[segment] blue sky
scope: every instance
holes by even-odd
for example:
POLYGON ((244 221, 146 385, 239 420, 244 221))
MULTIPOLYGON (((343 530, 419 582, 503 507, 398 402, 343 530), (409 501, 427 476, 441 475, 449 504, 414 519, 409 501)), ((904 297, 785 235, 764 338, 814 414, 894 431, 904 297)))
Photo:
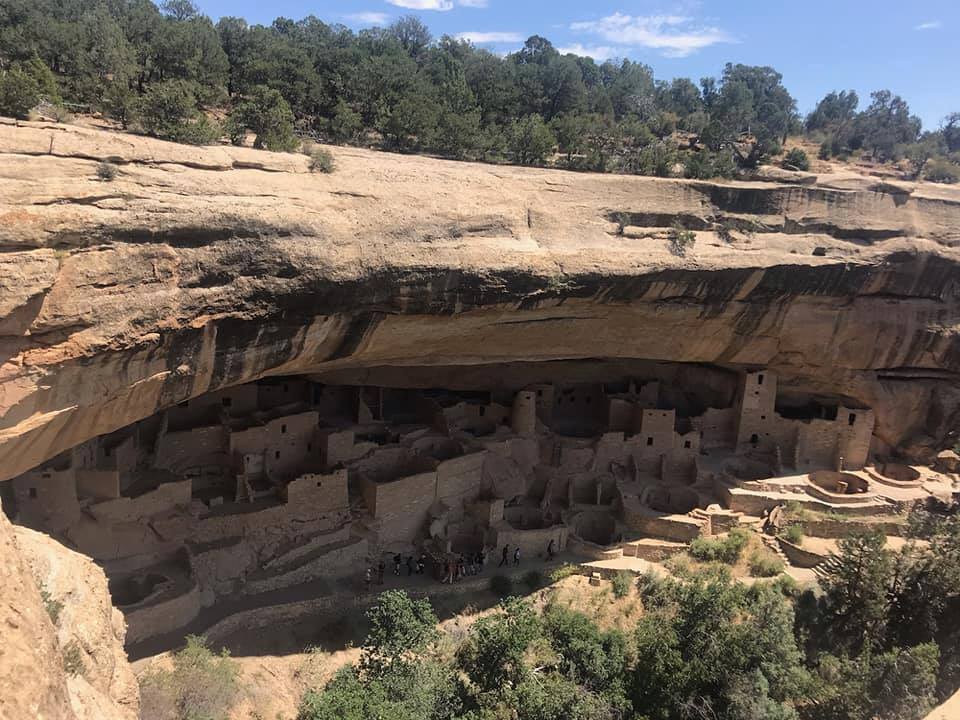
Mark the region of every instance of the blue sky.
POLYGON ((855 89, 864 107, 872 90, 887 88, 905 98, 928 130, 936 127, 947 113, 960 110, 960 0, 800 0, 695 0, 672 2, 653 0, 299 0, 198 0, 199 8, 215 19, 225 15, 242 16, 252 23, 269 24, 277 15, 297 19, 312 14, 329 23, 342 23, 356 29, 389 22, 404 14, 418 15, 436 34, 464 35, 481 46, 503 53, 517 49, 530 34, 544 35, 559 48, 597 58, 624 57, 650 64, 657 78, 690 77, 696 81, 706 75, 719 75, 726 61, 771 66, 780 71, 804 114, 829 90, 855 89))

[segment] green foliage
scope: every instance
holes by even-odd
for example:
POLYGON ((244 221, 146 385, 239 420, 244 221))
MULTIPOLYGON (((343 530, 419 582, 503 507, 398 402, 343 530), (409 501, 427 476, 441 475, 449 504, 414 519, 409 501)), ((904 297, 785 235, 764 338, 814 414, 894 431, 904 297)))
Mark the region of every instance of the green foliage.
POLYGON ((458 650, 457 663, 479 693, 494 693, 509 683, 514 686, 529 677, 529 669, 523 661, 524 654, 533 641, 540 635, 541 627, 539 619, 529 603, 510 597, 501 604, 500 612, 479 619, 473 626, 470 637, 458 650))
POLYGON ((519 685, 516 694, 516 707, 517 717, 527 720, 610 720, 611 712, 608 703, 591 692, 583 689, 573 682, 559 675, 549 675, 542 679, 529 679, 519 685))
POLYGON ((523 575, 523 584, 532 592, 539 588, 543 581, 543 574, 537 570, 530 570, 523 575))
POLYGON ((282 152, 291 152, 300 144, 294 133, 294 117, 289 105, 277 90, 262 85, 254 88, 250 95, 235 107, 228 121, 229 133, 235 143, 248 129, 255 134, 254 148, 282 152))
POLYGON ((437 638, 436 628, 437 620, 428 599, 413 600, 403 590, 389 590, 379 595, 376 604, 367 611, 366 616, 369 626, 369 631, 365 640, 359 667, 366 676, 377 678, 385 675, 399 665, 409 664, 411 659, 437 638))
POLYGON ((751 554, 748 565, 751 576, 761 578, 774 577, 780 574, 784 571, 784 565, 782 561, 772 553, 768 551, 758 550, 751 554))
POLYGON ((615 597, 619 598, 623 598, 630 594, 631 589, 633 585, 633 574, 626 571, 620 571, 615 574, 612 579, 612 589, 615 597))
POLYGON ((315 148, 310 153, 310 168, 311 172, 332 173, 335 169, 335 162, 332 153, 326 149, 320 148, 315 148))
POLYGON ((928 163, 924 175, 925 179, 931 182, 947 184, 954 184, 960 182, 960 166, 952 163, 944 159, 936 159, 928 163))
POLYGON ((888 89, 871 93, 872 102, 869 107, 857 117, 855 126, 858 137, 857 143, 870 149, 875 159, 881 160, 896 159, 898 147, 916 141, 921 128, 920 120, 910 114, 909 106, 901 97, 893 95, 888 89))
MULTIPOLYGON (((684 256, 689 249, 692 248, 696 241, 696 236, 694 232, 684 228, 678 222, 670 229, 668 237, 670 251, 675 255, 680 256, 684 256)), ((711 541, 702 541, 706 543, 711 541)), ((691 544, 691 551, 693 546, 691 544)))
POLYGON ((0 114, 20 119, 28 119, 30 111, 40 102, 40 88, 37 81, 17 66, 0 73, 0 114))
POLYGON ((793 169, 801 171, 808 171, 810 167, 809 159, 805 151, 800 148, 792 148, 786 155, 783 161, 783 166, 789 169, 793 169))
POLYGON ((541 116, 533 114, 512 123, 507 134, 507 143, 510 150, 519 164, 528 165, 543 164, 548 154, 552 153, 556 140, 541 116))
POLYGON ((191 85, 183 81, 166 81, 151 86, 139 101, 136 113, 143 128, 149 134, 163 139, 192 144, 209 144, 219 135, 219 129, 197 110, 197 101, 191 85))
POLYGON ((727 572, 694 575, 686 582, 665 582, 648 604, 648 613, 641 618, 636 630, 636 670, 632 676, 631 697, 636 712, 653 720, 666 720, 675 717, 676 708, 689 708, 688 717, 750 717, 737 714, 750 698, 776 713, 757 717, 793 717, 785 703, 802 696, 808 687, 808 676, 801 663, 801 656, 793 635, 793 610, 781 594, 772 588, 759 585, 749 590, 733 581, 727 572))
POLYGON ((82 649, 78 640, 73 639, 63 647, 62 652, 63 668, 66 673, 71 676, 76 676, 84 674, 85 670, 85 666, 82 649))
POLYGON ((337 143, 349 143, 356 142, 363 130, 363 120, 360 114, 353 110, 344 100, 340 99, 334 109, 333 115, 330 119, 328 124, 330 137, 337 143))
POLYGON ((935 704, 934 694, 939 653, 936 645, 931 643, 881 654, 865 653, 856 658, 825 656, 820 659, 818 673, 823 687, 817 704, 810 712, 810 720, 873 720, 878 717, 887 720, 920 720, 935 704))
POLYGON ((886 540, 881 532, 856 534, 840 540, 839 562, 828 567, 820 583, 824 591, 825 618, 829 625, 830 635, 835 646, 848 649, 856 653, 879 645, 886 631, 890 583, 893 570, 893 559, 890 552, 884 548, 886 540))
POLYGON ((703 562, 720 562, 732 565, 738 561, 749 540, 749 535, 746 531, 739 528, 733 528, 726 537, 713 539, 707 538, 696 538, 690 545, 689 552, 695 558, 703 562))
POLYGON ((63 602, 55 599, 52 596, 45 588, 41 588, 40 591, 41 598, 47 613, 54 626, 58 624, 59 617, 63 607, 63 602))
POLYGON ((509 596, 513 590, 513 580, 508 576, 498 574, 492 577, 490 581, 490 590, 496 595, 501 598, 509 596))
POLYGON ((187 646, 173 655, 172 670, 154 669, 141 679, 141 715, 159 720, 224 720, 237 697, 240 668, 225 649, 219 656, 215 654, 208 648, 205 638, 190 635, 186 637, 187 646))
POLYGON ((798 523, 794 523, 787 526, 784 530, 783 535, 786 540, 791 543, 798 546, 802 544, 804 535, 802 525, 798 523))
POLYGON ((566 563, 550 572, 550 580, 555 583, 574 575, 580 574, 580 570, 578 566, 570 563, 566 563))
POLYGON ((102 181, 107 182, 111 182, 117 177, 118 171, 115 165, 109 162, 104 161, 97 164, 96 171, 97 177, 102 181))

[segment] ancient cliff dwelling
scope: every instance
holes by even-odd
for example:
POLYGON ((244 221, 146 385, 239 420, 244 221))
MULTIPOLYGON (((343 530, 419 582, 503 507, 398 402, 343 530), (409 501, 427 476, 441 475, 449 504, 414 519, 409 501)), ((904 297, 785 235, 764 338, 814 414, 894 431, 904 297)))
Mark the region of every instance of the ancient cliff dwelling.
MULTIPOLYGON (((107 581, 95 605, 111 646, 139 661, 179 647, 188 632, 219 642, 277 634, 369 605, 383 579, 424 596, 486 597, 491 575, 573 566, 585 593, 619 573, 663 569, 699 544, 745 537, 783 573, 813 587, 854 527, 875 529, 899 549, 911 508, 950 506, 958 483, 960 408, 960 200, 955 191, 840 172, 800 182, 671 180, 458 164, 455 176, 438 160, 343 149, 335 175, 310 174, 306 157, 223 147, 191 148, 71 126, 0 125, 0 531, 40 554, 5 565, 12 580, 36 574, 49 611, 72 613, 80 596, 70 574, 107 581), (122 158, 121 174, 108 185, 94 178, 92 157, 122 158), (671 250, 670 236, 680 222, 697 240, 684 255, 671 250), (489 567, 472 576, 481 552, 489 567), (802 525, 805 541, 786 533, 802 525)), ((59 646, 23 644, 22 653, 55 653, 73 641, 67 614, 59 646)), ((80 653, 87 667, 102 667, 89 642, 80 653)), ((112 683, 130 670, 121 656, 112 683)))

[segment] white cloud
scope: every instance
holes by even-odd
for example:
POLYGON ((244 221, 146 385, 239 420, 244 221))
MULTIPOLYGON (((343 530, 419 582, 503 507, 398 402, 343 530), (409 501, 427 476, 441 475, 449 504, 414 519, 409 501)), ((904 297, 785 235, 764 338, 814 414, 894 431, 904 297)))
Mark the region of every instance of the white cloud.
POLYGON ((650 48, 659 50, 668 57, 684 57, 705 47, 719 43, 736 42, 729 34, 719 28, 697 25, 691 17, 677 15, 633 16, 618 12, 598 20, 572 23, 571 30, 592 33, 611 43, 625 46, 650 48))
POLYGON ((469 31, 458 33, 455 37, 461 40, 465 40, 478 45, 482 44, 522 42, 525 38, 521 33, 513 32, 479 32, 469 31))
POLYGON ((944 25, 940 20, 934 20, 932 21, 928 21, 917 25, 914 29, 919 31, 939 29, 944 25))
POLYGON ((454 5, 453 0, 386 0, 389 4, 406 9, 419 10, 448 11, 453 9, 454 5))
POLYGON ((562 54, 572 54, 592 58, 597 61, 602 62, 608 59, 625 54, 617 48, 609 46, 585 46, 579 43, 575 43, 568 46, 556 48, 562 54))
POLYGON ((348 20, 358 23, 372 25, 385 25, 390 19, 386 13, 366 11, 350 14, 343 16, 348 20))
POLYGON ((458 0, 458 5, 466 7, 477 8, 484 8, 488 7, 488 0, 458 0))

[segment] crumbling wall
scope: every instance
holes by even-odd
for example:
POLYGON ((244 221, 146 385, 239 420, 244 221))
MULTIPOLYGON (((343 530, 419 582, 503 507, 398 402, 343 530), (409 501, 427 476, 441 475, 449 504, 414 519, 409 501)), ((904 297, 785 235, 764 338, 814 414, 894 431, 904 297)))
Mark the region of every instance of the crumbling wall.
POLYGON ((203 427, 197 427, 187 431, 169 432, 161 435, 157 442, 155 468, 169 470, 175 473, 182 474, 189 468, 200 465, 213 464, 223 461, 230 446, 226 428, 223 424, 203 427))
POLYGON ((482 489, 482 471, 487 452, 482 451, 447 460, 437 464, 437 482, 436 495, 438 499, 449 501, 470 501, 476 498, 482 489))

